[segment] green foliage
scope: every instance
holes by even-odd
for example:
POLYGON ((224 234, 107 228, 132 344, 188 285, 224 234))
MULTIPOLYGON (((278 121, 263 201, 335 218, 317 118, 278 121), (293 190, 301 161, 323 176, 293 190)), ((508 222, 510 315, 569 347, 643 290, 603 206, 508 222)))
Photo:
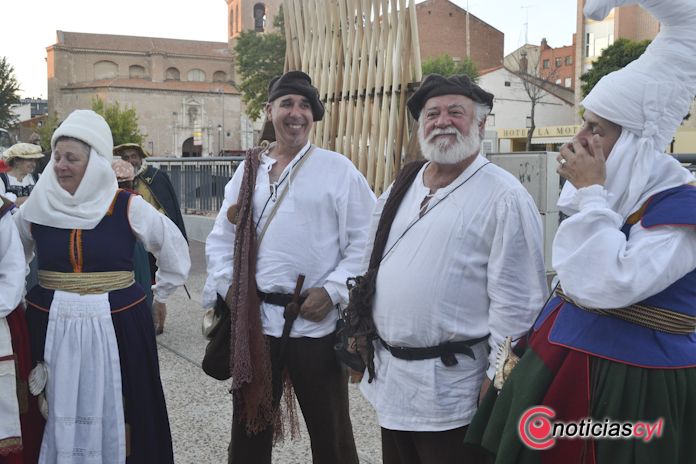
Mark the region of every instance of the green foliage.
POLYGON ((126 143, 133 143, 142 144, 144 136, 140 132, 138 122, 138 117, 134 107, 127 106, 122 110, 118 101, 111 104, 106 104, 101 98, 97 97, 92 100, 92 110, 103 116, 111 129, 113 137, 114 146, 126 143))
POLYGON ((625 39, 618 39, 610 46, 606 48, 593 64, 592 69, 581 75, 579 79, 583 82, 582 89, 583 96, 587 96, 592 89, 602 77, 612 72, 622 68, 642 55, 651 41, 647 40, 638 42, 625 39))
POLYGON ((262 112, 268 97, 267 88, 269 81, 274 77, 283 74, 286 45, 284 31, 283 13, 281 8, 274 21, 275 31, 263 33, 259 33, 252 31, 244 31, 238 36, 235 48, 236 63, 238 67, 241 80, 238 88, 242 93, 242 99, 245 103, 247 116, 253 120, 257 120, 262 112))
POLYGON ((422 74, 425 75, 436 73, 446 77, 457 74, 464 74, 470 77, 475 82, 478 80, 479 74, 478 70, 472 60, 468 57, 457 64, 452 57, 446 54, 444 54, 425 60, 422 64, 422 74))
POLYGON ((19 102, 19 97, 18 93, 20 89, 19 85, 14 74, 14 67, 7 61, 6 57, 0 57, 0 127, 8 127, 14 124, 16 118, 10 110, 10 106, 19 102))
POLYGON ((40 144, 44 152, 50 151, 51 147, 51 139, 53 134, 58 126, 58 119, 55 113, 53 115, 49 115, 46 120, 45 124, 39 127, 35 127, 35 132, 39 135, 40 139, 40 144))

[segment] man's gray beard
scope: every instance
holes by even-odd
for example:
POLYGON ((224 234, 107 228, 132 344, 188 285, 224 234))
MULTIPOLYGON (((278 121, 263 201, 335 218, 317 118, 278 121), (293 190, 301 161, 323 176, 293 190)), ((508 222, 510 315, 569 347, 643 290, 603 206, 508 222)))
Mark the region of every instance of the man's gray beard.
POLYGON ((459 130, 452 126, 446 129, 434 129, 429 135, 430 140, 435 134, 452 132, 456 137, 456 141, 452 143, 447 140, 442 140, 438 142, 425 141, 424 124, 419 124, 418 136, 422 153, 425 159, 442 164, 455 164, 478 154, 480 150, 481 140, 478 129, 478 123, 475 119, 469 129, 469 135, 465 138, 459 130))

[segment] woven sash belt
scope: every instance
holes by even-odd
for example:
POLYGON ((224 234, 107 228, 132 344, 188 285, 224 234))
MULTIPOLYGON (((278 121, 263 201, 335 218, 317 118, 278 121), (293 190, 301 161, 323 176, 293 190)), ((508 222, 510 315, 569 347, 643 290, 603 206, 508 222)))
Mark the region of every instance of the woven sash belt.
POLYGON ((130 286, 134 283, 134 273, 130 271, 95 272, 81 273, 67 273, 43 270, 38 270, 39 285, 44 288, 80 294, 100 294, 126 288, 130 286))
POLYGON ((380 336, 379 340, 384 348, 390 352, 395 358, 407 360, 420 360, 436 358, 440 358, 445 366, 449 367, 458 364, 455 354, 463 354, 475 360, 475 356, 471 347, 479 343, 488 339, 489 334, 480 338, 463 341, 446 342, 436 346, 426 347, 399 347, 388 345, 380 336))
POLYGON ((591 313, 613 317, 651 329, 673 334, 684 335, 693 334, 696 330, 696 316, 691 316, 683 313, 647 305, 635 304, 622 308, 609 309, 589 308, 579 305, 566 295, 559 286, 554 293, 563 300, 591 313))

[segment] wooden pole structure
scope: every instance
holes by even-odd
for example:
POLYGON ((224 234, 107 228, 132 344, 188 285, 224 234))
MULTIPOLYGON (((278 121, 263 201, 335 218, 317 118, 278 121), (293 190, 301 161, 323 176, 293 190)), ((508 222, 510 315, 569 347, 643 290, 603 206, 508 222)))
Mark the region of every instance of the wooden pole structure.
POLYGON ((366 177, 371 187, 379 194, 390 184, 401 165, 412 140, 409 117, 406 106, 409 89, 421 80, 420 56, 415 8, 415 0, 284 0, 286 49, 286 71, 296 69, 307 72, 317 87, 326 109, 324 120, 316 123, 311 136, 316 144, 329 149, 334 149, 348 157, 366 177))

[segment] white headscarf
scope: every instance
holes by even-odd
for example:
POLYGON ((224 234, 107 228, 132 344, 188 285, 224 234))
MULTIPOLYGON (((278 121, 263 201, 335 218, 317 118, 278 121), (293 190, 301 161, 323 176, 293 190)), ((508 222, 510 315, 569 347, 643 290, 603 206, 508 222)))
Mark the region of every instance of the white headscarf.
MULTIPOLYGON (((605 183, 610 207, 625 219, 653 194, 693 181, 694 177, 673 158, 663 153, 688 111, 696 93, 696 1, 690 0, 588 0, 585 6, 585 15, 599 21, 616 6, 639 3, 661 21, 661 30, 642 56, 622 69, 603 77, 582 102, 584 108, 622 127, 622 133, 607 159, 607 179, 605 183)), ((575 188, 567 182, 558 201, 559 208, 566 214, 576 213, 575 188)))
POLYGON ((26 219, 30 222, 63 229, 93 229, 101 221, 111 204, 118 187, 116 177, 111 167, 113 144, 112 134, 106 121, 98 114, 89 110, 76 110, 68 116, 55 132, 52 138, 52 148, 54 152, 57 139, 64 136, 70 137, 83 141, 91 147, 89 159, 85 173, 73 196, 60 186, 54 170, 53 152, 50 160, 28 199, 21 208, 26 219))

